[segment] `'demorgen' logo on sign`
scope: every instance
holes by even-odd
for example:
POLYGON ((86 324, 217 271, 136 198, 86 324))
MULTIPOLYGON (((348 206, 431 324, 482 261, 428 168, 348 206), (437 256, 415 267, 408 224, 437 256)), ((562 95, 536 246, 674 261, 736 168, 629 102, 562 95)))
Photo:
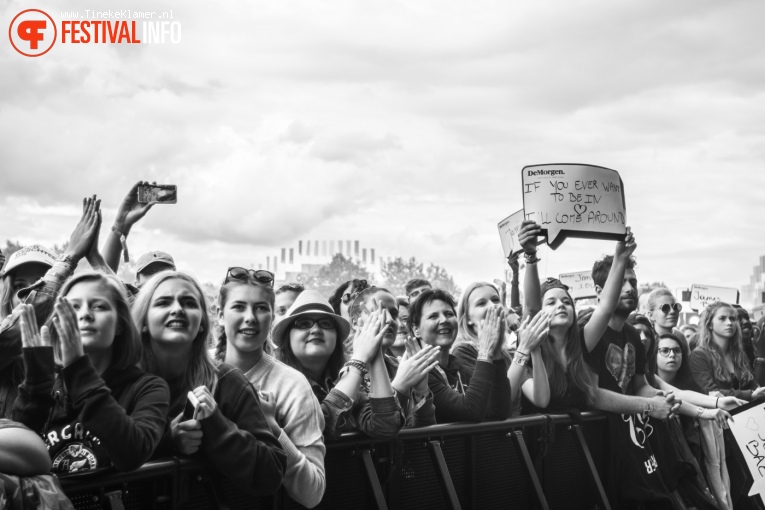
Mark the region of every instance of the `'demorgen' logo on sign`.
POLYGON ((154 11, 109 10, 105 11, 84 10, 84 16, 78 11, 61 12, 60 30, 50 15, 40 9, 28 9, 19 13, 12 21, 9 28, 9 38, 12 45, 20 54, 30 57, 40 56, 48 52, 57 41, 61 44, 152 44, 172 43, 176 44, 181 42, 181 24, 177 21, 170 21, 173 17, 173 10, 158 13, 154 11), (139 22, 134 19, 147 20, 139 22))

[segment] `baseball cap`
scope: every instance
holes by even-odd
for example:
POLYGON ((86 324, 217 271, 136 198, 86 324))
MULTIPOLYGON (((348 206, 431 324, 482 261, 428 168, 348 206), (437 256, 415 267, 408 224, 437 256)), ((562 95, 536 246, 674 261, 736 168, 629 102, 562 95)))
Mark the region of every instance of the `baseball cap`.
POLYGON ((24 264, 35 263, 42 264, 51 267, 55 264, 55 254, 41 245, 30 245, 15 252, 7 258, 7 262, 0 276, 5 276, 6 274, 24 264))
POLYGON ((158 251, 154 251, 145 254, 138 258, 136 265, 136 273, 140 273, 149 266, 156 263, 159 263, 171 266, 174 271, 176 269, 173 257, 166 252, 158 251))

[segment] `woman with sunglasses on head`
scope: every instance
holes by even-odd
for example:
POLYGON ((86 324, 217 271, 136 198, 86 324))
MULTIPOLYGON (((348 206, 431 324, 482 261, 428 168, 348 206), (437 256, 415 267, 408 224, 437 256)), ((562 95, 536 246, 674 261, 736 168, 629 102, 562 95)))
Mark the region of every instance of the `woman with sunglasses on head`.
POLYGON ((276 492, 282 483, 286 457, 279 442, 274 436, 261 408, 258 396, 247 379, 232 366, 211 360, 206 343, 210 333, 210 320, 203 290, 193 277, 178 271, 164 271, 153 276, 144 284, 133 306, 133 319, 140 332, 144 350, 142 362, 144 369, 163 378, 170 388, 169 424, 156 456, 197 455, 207 459, 217 471, 245 491, 269 494, 276 492), (197 402, 191 417, 185 416, 184 410, 190 391, 197 402))
POLYGON ((499 307, 491 308, 480 330, 475 368, 468 377, 461 374, 457 360, 450 352, 458 333, 456 305, 451 294, 439 289, 427 289, 410 303, 408 326, 411 333, 422 346, 434 346, 438 351, 438 366, 428 373, 428 387, 433 394, 437 423, 466 421, 483 422, 490 411, 493 419, 504 419, 510 415, 510 386, 506 374, 507 366, 502 354, 504 323, 504 313, 499 307))
POLYGON ((716 302, 707 306, 700 316, 698 347, 690 354, 690 367, 695 381, 704 392, 714 396, 733 396, 748 401, 765 397, 765 387, 758 386, 751 371, 741 344, 741 332, 736 311, 731 305, 721 302, 716 302))
POLYGON ((158 377, 146 373, 136 366, 141 356, 142 348, 138 332, 133 324, 124 287, 115 277, 95 272, 81 272, 66 282, 56 303, 52 326, 45 326, 38 332, 33 306, 25 304, 21 318, 26 374, 14 406, 13 418, 42 435, 47 445, 54 473, 70 473, 112 466, 121 471, 135 470, 149 459, 159 442, 165 429, 169 394, 167 384, 158 377))
MULTIPOLYGON (((279 361, 265 351, 274 317, 275 294, 273 290, 273 275, 265 271, 246 270, 242 268, 229 268, 218 298, 219 308, 216 359, 240 370, 259 393, 261 407, 270 426, 287 456, 284 483, 287 494, 295 501, 308 508, 316 506, 322 499, 326 484, 324 466, 325 448, 322 435, 324 421, 321 409, 308 381, 303 374, 279 361)), ((294 291, 286 290, 281 295, 294 291)))
POLYGON ((351 327, 347 320, 333 312, 328 301, 316 291, 308 290, 299 295, 286 317, 274 327, 272 337, 276 350, 277 359, 300 371, 307 377, 320 404, 324 419, 324 434, 330 438, 337 438, 342 432, 361 431, 373 438, 388 439, 396 436, 404 423, 389 380, 382 354, 382 340, 390 325, 381 309, 372 310, 369 319, 353 338, 353 355, 347 363, 343 348, 343 341, 348 337, 351 327), (364 387, 364 379, 369 373, 370 386, 368 390, 364 387))
POLYGON ((380 356, 383 361, 399 404, 405 415, 406 423, 405 427, 410 428, 436 424, 433 402, 433 396, 428 387, 428 373, 438 365, 438 350, 428 345, 423 347, 412 339, 405 339, 405 354, 399 358, 387 354, 398 340, 400 320, 399 313, 399 303, 396 297, 385 289, 372 286, 361 292, 353 301, 349 309, 352 327, 359 332, 371 318, 371 313, 375 310, 382 310, 388 322, 382 339, 380 356))

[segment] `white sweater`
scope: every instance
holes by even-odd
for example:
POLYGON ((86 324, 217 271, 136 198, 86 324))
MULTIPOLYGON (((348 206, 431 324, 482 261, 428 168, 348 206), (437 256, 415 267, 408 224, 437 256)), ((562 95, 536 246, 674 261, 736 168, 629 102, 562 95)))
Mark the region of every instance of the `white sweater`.
POLYGON ((326 449, 323 440, 324 419, 320 405, 311 388, 310 384, 304 375, 298 371, 264 353, 260 361, 244 375, 260 393, 269 394, 269 399, 274 399, 276 410, 276 421, 283 430, 278 439, 287 455, 287 464, 283 485, 290 497, 307 508, 312 508, 320 503, 324 494, 326 485, 324 463, 326 449))

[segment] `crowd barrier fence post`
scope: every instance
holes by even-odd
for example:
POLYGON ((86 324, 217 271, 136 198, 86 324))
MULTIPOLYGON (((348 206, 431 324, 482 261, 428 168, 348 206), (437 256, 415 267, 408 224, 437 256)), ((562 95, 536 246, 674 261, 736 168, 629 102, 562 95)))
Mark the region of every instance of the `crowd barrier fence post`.
POLYGON ((461 510, 461 506, 451 477, 448 468, 441 446, 440 440, 429 440, 427 446, 437 473, 442 489, 447 494, 447 500, 452 510, 461 510))
POLYGON ((546 499, 542 486, 528 450, 523 433, 522 429, 512 429, 508 436, 513 437, 520 452, 528 473, 531 479, 539 504, 543 510, 549 510, 549 506, 546 499))

